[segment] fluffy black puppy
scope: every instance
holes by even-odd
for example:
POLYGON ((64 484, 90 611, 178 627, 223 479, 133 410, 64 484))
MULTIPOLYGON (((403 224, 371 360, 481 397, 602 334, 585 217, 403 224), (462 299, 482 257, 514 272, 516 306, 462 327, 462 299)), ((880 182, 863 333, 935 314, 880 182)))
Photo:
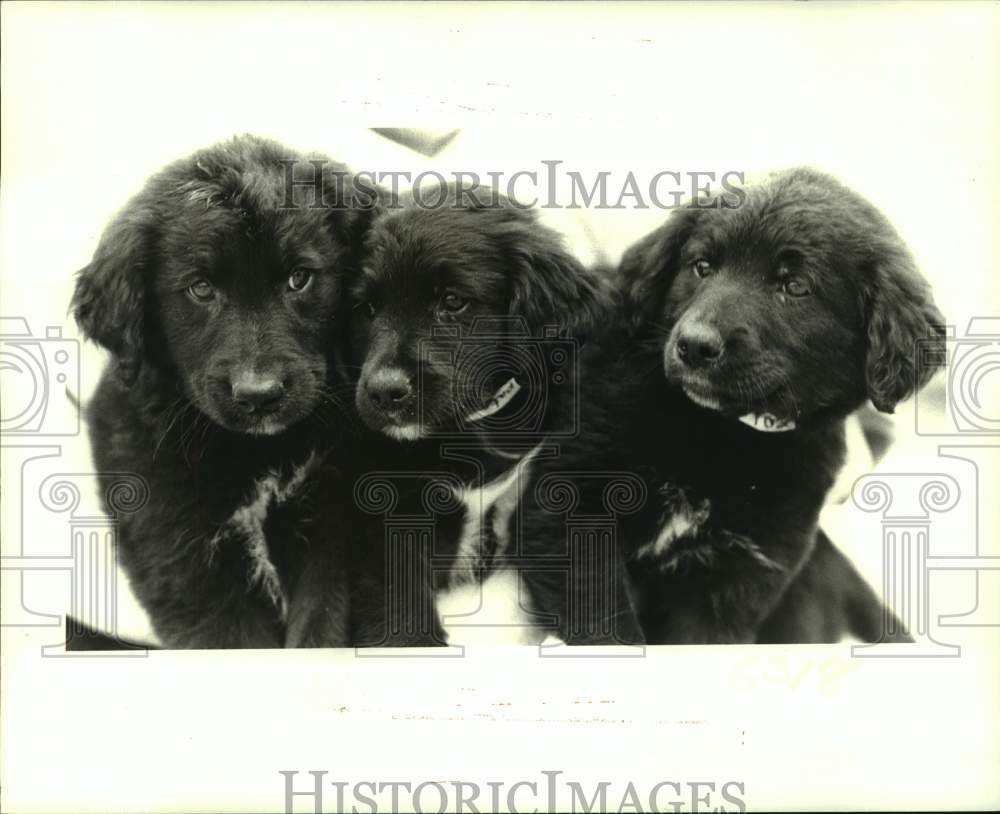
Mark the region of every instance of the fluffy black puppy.
MULTIPOLYGON (((546 483, 585 470, 630 470, 642 479, 640 507, 619 518, 618 526, 646 639, 652 643, 751 642, 806 563, 803 583, 841 580, 845 597, 860 579, 832 547, 810 562, 820 510, 844 458, 843 419, 869 398, 884 412, 927 382, 934 370, 916 365, 918 340, 943 342, 943 320, 901 239, 875 207, 825 174, 797 168, 747 190, 741 206, 730 208, 698 202, 675 212, 666 223, 626 252, 619 270, 630 334, 603 339, 604 357, 590 360, 584 378, 582 442, 557 462, 540 464, 539 486, 527 520, 534 539, 559 535, 564 516, 545 494, 546 483)), ((558 613, 572 610, 562 585, 553 584, 544 596, 558 613)), ((600 495, 581 481, 575 503, 596 506, 600 495)), ((816 625, 797 628, 794 636, 829 636, 830 631, 816 625)), ((852 634, 870 639, 872 626, 862 623, 852 634)), ((586 576, 571 575, 571 590, 586 576)))
POLYGON ((522 346, 534 351, 541 340, 583 336, 608 312, 609 292, 598 276, 588 273, 565 251, 557 234, 537 222, 534 214, 500 197, 485 203, 466 197, 452 186, 433 209, 407 199, 375 223, 368 240, 362 273, 350 291, 357 316, 352 323, 353 354, 362 363, 355 398, 358 411, 367 426, 393 439, 409 441, 430 437, 543 436, 540 429, 559 404, 558 397, 574 384, 524 375, 514 391, 500 391, 506 383, 524 372, 522 346), (530 398, 529 386, 547 387, 538 409, 528 410, 522 422, 510 420, 530 398), (502 411, 492 404, 498 393, 503 400, 502 411))
POLYGON ((99 471, 137 473, 149 482, 149 501, 141 511, 121 518, 119 555, 138 598, 148 612, 157 634, 166 647, 257 647, 344 643, 346 591, 338 588, 337 552, 327 526, 336 524, 336 510, 313 511, 316 497, 304 491, 313 471, 329 465, 340 419, 329 384, 334 374, 330 362, 345 273, 353 267, 374 198, 333 162, 301 156, 275 143, 247 135, 197 152, 156 173, 107 228, 90 264, 79 273, 73 307, 84 334, 112 352, 115 364, 106 371, 88 412, 93 451, 99 471), (308 582, 321 583, 326 602, 297 603, 296 595, 315 595, 308 582))
MULTIPOLYGON (((516 587, 520 539, 514 539, 518 497, 527 485, 534 460, 559 452, 552 445, 570 431, 576 384, 574 369, 576 342, 609 314, 609 287, 570 257, 556 234, 537 223, 534 214, 496 196, 484 205, 450 188, 433 209, 410 200, 377 219, 368 236, 362 273, 354 284, 350 354, 356 379, 355 406, 371 434, 364 453, 371 471, 361 474, 355 498, 363 516, 351 528, 364 530, 365 542, 355 546, 357 579, 352 599, 358 645, 439 644, 448 640, 436 599, 447 599, 463 588, 471 588, 472 603, 460 612, 475 615, 479 586, 497 577, 516 587)), ((527 628, 540 619, 521 619, 527 628)))

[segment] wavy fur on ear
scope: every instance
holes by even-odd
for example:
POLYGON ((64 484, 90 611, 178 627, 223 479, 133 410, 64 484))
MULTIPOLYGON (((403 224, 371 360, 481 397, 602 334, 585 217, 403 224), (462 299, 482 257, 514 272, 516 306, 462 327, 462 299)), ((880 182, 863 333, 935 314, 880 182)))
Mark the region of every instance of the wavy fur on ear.
MULTIPOLYGON (((564 246, 562 237, 555 231, 539 223, 533 211, 511 208, 502 209, 494 234, 506 247, 512 261, 510 315, 525 317, 534 336, 545 326, 558 325, 561 334, 583 340, 613 314, 613 293, 609 283, 597 272, 585 268, 564 246)), ((497 210, 482 209, 484 213, 498 214, 497 210)))
POLYGON ((145 282, 147 269, 155 263, 154 233, 155 213, 140 194, 122 211, 105 231, 90 264, 78 272, 75 290, 71 306, 75 319, 86 336, 111 352, 115 357, 119 374, 126 383, 135 381, 144 356, 144 336, 145 282))
POLYGON ((929 287, 917 271, 908 252, 899 244, 883 247, 879 258, 874 262, 874 275, 868 292, 866 305, 868 348, 866 363, 866 378, 870 398, 877 409, 892 414, 897 403, 905 399, 924 386, 943 363, 945 347, 944 318, 933 302, 929 287), (922 340, 932 344, 931 353, 920 353, 918 343, 922 340))
POLYGON ((658 320, 667 292, 676 273, 679 252, 702 209, 686 207, 674 211, 665 223, 626 250, 620 262, 617 275, 625 321, 634 333, 658 320))

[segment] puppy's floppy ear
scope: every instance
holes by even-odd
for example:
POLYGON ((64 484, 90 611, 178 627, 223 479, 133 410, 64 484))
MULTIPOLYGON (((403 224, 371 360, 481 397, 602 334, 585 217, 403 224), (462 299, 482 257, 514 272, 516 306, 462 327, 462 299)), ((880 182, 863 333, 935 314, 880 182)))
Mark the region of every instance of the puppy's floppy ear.
POLYGON ((327 160, 323 165, 323 175, 324 203, 327 208, 329 226, 348 249, 352 266, 356 266, 363 252, 364 242, 375 220, 391 206, 392 201, 389 191, 377 185, 370 173, 352 174, 345 165, 327 160))
POLYGON ((866 363, 866 377, 869 396, 878 410, 892 414, 897 404, 924 386, 943 363, 945 355, 945 320, 932 301, 929 287, 917 271, 909 254, 901 245, 894 245, 885 250, 875 265, 874 276, 867 293, 866 309, 868 348, 866 363), (920 352, 918 344, 922 339, 927 352, 920 352))
POLYGON ((668 289, 678 270, 679 254, 697 218, 703 210, 699 208, 685 207, 674 211, 665 223, 626 250, 619 265, 617 277, 626 324, 635 332, 651 322, 658 320, 668 289))
POLYGON ((144 356, 144 320, 146 268, 154 262, 153 236, 155 219, 152 211, 140 202, 133 202, 106 228, 90 264, 79 272, 71 307, 78 324, 85 335, 114 354, 122 380, 130 383, 134 381, 144 356))
POLYGON ((508 220, 506 231, 509 247, 514 259, 511 280, 510 314, 526 318, 533 335, 537 335, 545 325, 557 325, 561 333, 580 339, 585 337, 612 315, 612 291, 609 283, 597 273, 586 269, 564 246, 561 236, 551 229, 538 223, 533 212, 522 210, 505 210, 508 220))

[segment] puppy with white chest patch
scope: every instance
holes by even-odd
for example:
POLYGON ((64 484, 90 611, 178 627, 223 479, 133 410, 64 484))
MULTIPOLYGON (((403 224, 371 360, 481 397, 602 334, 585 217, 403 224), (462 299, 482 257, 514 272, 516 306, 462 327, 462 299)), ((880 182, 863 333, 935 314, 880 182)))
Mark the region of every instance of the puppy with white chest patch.
POLYGON ((533 213, 497 196, 484 204, 450 188, 433 209, 409 201, 378 218, 368 236, 362 271, 351 288, 354 310, 348 355, 357 375, 355 399, 358 412, 371 433, 365 453, 376 473, 358 487, 362 502, 379 476, 395 479, 391 513, 433 524, 434 542, 404 576, 392 560, 405 554, 383 535, 390 526, 387 512, 358 520, 367 541, 353 546, 356 584, 352 597, 359 644, 441 644, 486 625, 495 637, 502 626, 516 641, 541 640, 546 619, 534 616, 517 522, 519 501, 531 484, 536 461, 558 453, 559 438, 568 436, 566 417, 573 414, 576 390, 575 362, 578 340, 609 315, 609 287, 569 255, 555 234, 538 223, 533 213), (503 581, 510 602, 517 604, 513 616, 487 608, 491 584, 503 581), (391 598, 406 594, 411 604, 401 607, 391 598))
POLYGON ((338 374, 331 355, 344 281, 356 258, 374 199, 352 183, 343 166, 325 161, 319 184, 317 163, 270 141, 246 136, 199 151, 157 173, 107 228, 90 264, 79 273, 73 307, 83 333, 111 352, 113 359, 88 410, 90 436, 98 471, 136 473, 149 484, 149 502, 138 511, 120 518, 118 555, 162 645, 171 648, 271 647, 346 643, 346 595, 337 561, 336 511, 311 486, 323 469, 331 469, 345 413, 330 386, 338 374))
MULTIPOLYGON (((880 634, 883 607, 830 541, 818 534, 818 516, 844 458, 844 418, 868 399, 885 412, 924 384, 935 370, 916 366, 916 344, 921 340, 943 342, 943 320, 901 239, 874 206, 823 173, 803 169, 780 173, 752 188, 735 209, 701 202, 676 211, 665 224, 626 252, 619 270, 627 328, 603 340, 582 372, 582 440, 561 461, 542 464, 561 471, 627 469, 642 477, 647 497, 642 507, 618 520, 636 604, 649 643, 687 643, 827 640, 845 633, 867 640, 880 634), (821 600, 815 586, 823 584, 828 610, 808 603, 821 600)), ((527 519, 535 535, 558 535, 560 519, 536 506, 527 519)), ((596 505, 600 495, 584 491, 582 505, 596 505)))

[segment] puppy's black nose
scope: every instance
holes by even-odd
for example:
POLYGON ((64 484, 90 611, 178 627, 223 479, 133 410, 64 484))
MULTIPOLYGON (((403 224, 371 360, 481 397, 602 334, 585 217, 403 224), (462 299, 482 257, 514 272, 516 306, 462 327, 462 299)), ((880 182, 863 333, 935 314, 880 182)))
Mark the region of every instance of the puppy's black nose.
POLYGON ((708 366, 715 363, 722 356, 724 348, 724 341, 719 331, 711 326, 703 323, 694 323, 683 327, 677 342, 677 353, 680 359, 688 366, 692 368, 699 368, 708 366))
POLYGON ((247 413, 261 413, 272 412, 284 397, 285 387, 276 377, 260 375, 252 372, 243 372, 233 381, 232 388, 233 400, 240 409, 247 413))
POLYGON ((402 410, 411 406, 414 399, 414 391, 409 377, 401 370, 381 370, 372 375, 367 382, 366 388, 368 396, 373 405, 384 412, 393 412, 402 410))

